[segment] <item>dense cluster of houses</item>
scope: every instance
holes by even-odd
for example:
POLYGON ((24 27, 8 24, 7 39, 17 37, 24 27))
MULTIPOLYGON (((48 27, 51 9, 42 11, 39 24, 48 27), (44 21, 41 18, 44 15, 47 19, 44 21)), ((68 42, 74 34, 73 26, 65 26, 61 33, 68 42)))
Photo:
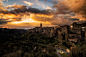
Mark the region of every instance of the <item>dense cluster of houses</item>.
POLYGON ((85 29, 86 23, 79 24, 75 22, 74 23, 69 26, 69 25, 60 26, 52 27, 42 27, 42 23, 41 22, 40 27, 36 27, 32 29, 30 29, 29 28, 28 33, 35 33, 45 35, 51 37, 58 37, 58 40, 62 41, 63 40, 68 41, 72 41, 77 42, 81 40, 85 40, 86 36, 86 27, 85 29))

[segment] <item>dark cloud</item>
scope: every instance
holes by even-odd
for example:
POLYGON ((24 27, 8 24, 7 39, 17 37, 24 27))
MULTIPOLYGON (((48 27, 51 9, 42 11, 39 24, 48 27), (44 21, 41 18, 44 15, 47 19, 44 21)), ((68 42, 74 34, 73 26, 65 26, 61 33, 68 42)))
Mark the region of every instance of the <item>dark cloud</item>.
POLYGON ((6 20, 0 19, 0 20, 0 24, 6 24, 7 22, 11 22, 6 20))
POLYGON ((12 8, 19 9, 17 8, 24 9, 28 6, 22 5, 17 5, 15 4, 11 6, 8 6, 5 8, 10 9, 12 8))
MULTIPOLYGON (((38 10, 40 9, 29 7, 28 9, 27 7, 22 5, 22 6, 19 7, 19 5, 15 5, 8 8, 9 9, 10 8, 14 8, 14 10, 6 11, 2 11, 0 12, 6 14, 10 13, 16 15, 21 15, 19 17, 11 18, 17 21, 21 21, 22 17, 24 17, 25 14, 29 16, 29 18, 33 19, 33 20, 41 22, 48 22, 52 24, 57 25, 61 24, 62 25, 66 24, 70 24, 75 21, 78 21, 78 19, 70 18, 68 18, 75 15, 70 13, 72 12, 72 11, 68 9, 70 8, 66 7, 67 6, 62 3, 58 3, 60 4, 55 4, 54 6, 57 10, 55 15, 54 12, 55 11, 49 10, 38 10), (62 17, 58 16, 60 14, 69 14, 72 16, 60 16, 62 17), (34 16, 30 17, 31 15, 32 13, 33 15, 34 16), (30 12, 31 14, 29 14, 30 12), (52 18, 51 16, 52 14, 52 18), (48 17, 47 18, 47 16, 48 16, 48 17)), ((7 21, 2 21, 2 23, 0 24, 7 23, 7 21)))
MULTIPOLYGON (((60 1, 56 4, 54 4, 54 6, 57 10, 56 9, 56 14, 60 14, 58 13, 63 14, 72 13, 76 14, 80 15, 79 14, 83 16, 80 18, 86 18, 86 0, 57 0, 60 1)), ((77 16, 77 18, 78 18, 78 17, 77 16)))
POLYGON ((74 13, 70 13, 70 15, 75 16, 75 14, 74 13))
POLYGON ((10 12, 6 11, 1 10, 0 13, 8 14, 10 12))
POLYGON ((79 21, 79 19, 75 18, 69 18, 70 21, 79 21))
POLYGON ((53 7, 56 8, 56 14, 66 14, 71 13, 71 12, 67 6, 63 3, 59 2, 59 3, 54 5, 53 7))
POLYGON ((34 8, 29 7, 27 10, 29 12, 36 13, 40 13, 42 11, 38 10, 40 9, 34 8))
POLYGON ((50 22, 52 23, 50 24, 55 25, 69 25, 73 23, 73 21, 71 21, 68 19, 63 19, 59 18, 50 22))
MULTIPOLYGON (((51 14, 53 12, 50 10, 40 10, 36 8, 31 8, 30 6, 27 10, 27 8, 22 9, 18 8, 20 9, 14 9, 13 13, 14 12, 18 13, 22 13, 29 12, 33 13, 37 14, 35 13, 46 14, 51 14)), ((12 12, 12 11, 11 10, 11 12, 12 12)))
POLYGON ((6 11, 2 11, 4 10, 0 11, 0 13, 8 14, 9 13, 13 14, 22 13, 29 12, 33 13, 37 14, 35 13, 44 14, 52 14, 53 12, 53 11, 49 9, 45 10, 40 10, 36 8, 32 8, 32 7, 27 8, 27 6, 21 5, 12 5, 14 6, 10 6, 6 8, 9 9, 14 8, 14 10, 6 11))
POLYGON ((86 23, 86 21, 78 21, 77 24, 79 24, 86 23))

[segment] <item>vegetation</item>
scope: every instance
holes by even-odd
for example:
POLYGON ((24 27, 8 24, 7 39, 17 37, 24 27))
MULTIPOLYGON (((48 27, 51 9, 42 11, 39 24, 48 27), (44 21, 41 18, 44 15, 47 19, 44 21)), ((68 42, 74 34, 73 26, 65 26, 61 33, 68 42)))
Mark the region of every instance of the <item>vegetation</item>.
MULTIPOLYGON (((63 42, 58 41, 58 38, 56 37, 50 37, 44 36, 40 34, 36 34, 32 33, 33 34, 26 33, 26 31, 22 30, 16 30, 18 31, 14 30, 8 30, 6 31, 0 31, 0 44, 1 42, 0 47, 0 57, 58 57, 56 53, 56 49, 55 51, 54 46, 58 44, 60 46, 64 48, 64 47, 69 48, 68 45, 69 47, 70 43, 66 41, 61 41, 63 42)), ((70 54, 66 55, 64 52, 62 55, 64 57, 86 57, 86 41, 82 41, 84 42, 73 43, 76 45, 76 49, 72 50, 70 54)))
POLYGON ((86 57, 86 41, 82 41, 84 42, 78 42, 80 43, 76 44, 76 49, 71 50, 71 53, 69 55, 63 56, 66 57, 86 57))
POLYGON ((82 42, 81 41, 78 45, 77 43, 77 48, 70 53, 70 57, 86 57, 86 41, 82 42))
MULTIPOLYGON (((29 33, 22 34, 22 35, 17 37, 14 33, 11 33, 11 37, 12 36, 16 36, 12 38, 13 37, 8 38, 10 37, 8 35, 5 39, 5 36, 1 37, 4 39, 0 41, 2 44, 0 44, 0 57, 58 57, 54 48, 52 47, 59 42, 57 41, 59 40, 55 40, 54 37, 49 37, 38 34, 27 34, 29 33)), ((3 33, 4 36, 6 33, 3 33)), ((10 35, 8 32, 7 35, 9 34, 10 35)))

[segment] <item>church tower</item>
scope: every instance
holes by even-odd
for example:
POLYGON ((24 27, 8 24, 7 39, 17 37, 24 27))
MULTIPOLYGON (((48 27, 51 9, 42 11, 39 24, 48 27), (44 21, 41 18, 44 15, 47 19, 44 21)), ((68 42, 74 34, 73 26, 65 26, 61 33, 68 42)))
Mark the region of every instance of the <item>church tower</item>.
POLYGON ((40 28, 42 28, 42 23, 40 23, 40 28))

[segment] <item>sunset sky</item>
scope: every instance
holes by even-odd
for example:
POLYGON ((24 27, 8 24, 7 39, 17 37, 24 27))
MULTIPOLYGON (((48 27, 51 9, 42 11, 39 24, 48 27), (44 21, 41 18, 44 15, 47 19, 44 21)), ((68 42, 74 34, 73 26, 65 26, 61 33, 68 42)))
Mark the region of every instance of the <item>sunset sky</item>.
POLYGON ((15 28, 19 29, 32 28, 38 26, 39 26, 40 22, 41 23, 44 25, 42 26, 51 26, 64 25, 68 25, 73 23, 74 22, 81 22, 86 21, 85 18, 86 20, 86 0, 0 0, 0 27, 3 28, 15 28))

